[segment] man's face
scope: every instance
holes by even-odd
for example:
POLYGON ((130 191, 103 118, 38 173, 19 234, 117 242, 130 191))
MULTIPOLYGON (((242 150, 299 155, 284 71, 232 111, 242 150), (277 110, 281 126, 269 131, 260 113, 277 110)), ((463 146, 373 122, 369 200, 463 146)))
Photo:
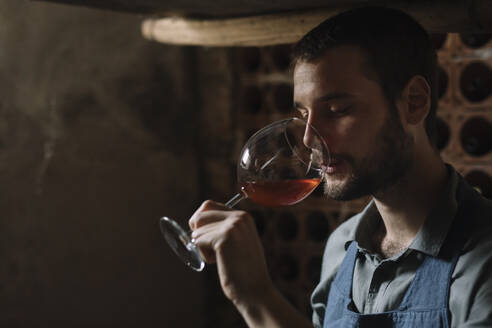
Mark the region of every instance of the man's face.
POLYGON ((339 200, 349 200, 370 194, 375 194, 395 184, 408 170, 412 163, 413 139, 405 133, 395 106, 386 99, 380 86, 374 79, 370 79, 368 70, 364 65, 364 53, 356 46, 340 46, 329 50, 319 58, 310 62, 299 61, 294 68, 294 100, 296 108, 306 120, 314 126, 323 137, 329 148, 332 162, 327 171, 325 182, 325 194, 331 198, 339 200))

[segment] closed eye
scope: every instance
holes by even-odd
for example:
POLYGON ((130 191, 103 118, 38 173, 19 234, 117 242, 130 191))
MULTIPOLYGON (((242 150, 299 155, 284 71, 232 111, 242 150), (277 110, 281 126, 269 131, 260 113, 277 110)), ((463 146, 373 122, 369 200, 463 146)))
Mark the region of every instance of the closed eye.
POLYGON ((353 107, 352 105, 337 106, 331 105, 333 106, 329 106, 326 112, 327 112, 327 115, 336 116, 334 117, 342 116, 348 114, 352 111, 353 107))

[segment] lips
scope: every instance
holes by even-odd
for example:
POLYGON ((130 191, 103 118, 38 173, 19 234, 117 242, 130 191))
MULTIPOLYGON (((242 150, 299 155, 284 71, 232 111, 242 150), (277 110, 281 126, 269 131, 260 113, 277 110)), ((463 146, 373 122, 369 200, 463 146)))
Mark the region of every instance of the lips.
POLYGON ((332 174, 336 173, 337 170, 339 170, 343 163, 343 161, 339 159, 332 159, 327 167, 326 173, 328 174, 332 174))

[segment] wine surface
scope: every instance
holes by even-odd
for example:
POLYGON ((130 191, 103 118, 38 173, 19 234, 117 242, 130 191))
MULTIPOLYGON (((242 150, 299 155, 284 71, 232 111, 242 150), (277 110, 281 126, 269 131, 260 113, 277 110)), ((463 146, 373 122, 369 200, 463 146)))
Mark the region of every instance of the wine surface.
POLYGON ((320 183, 321 179, 294 179, 292 180, 264 181, 256 182, 246 182, 241 186, 247 194, 249 198, 258 204, 266 206, 282 206, 295 204, 301 201, 309 195, 320 183))

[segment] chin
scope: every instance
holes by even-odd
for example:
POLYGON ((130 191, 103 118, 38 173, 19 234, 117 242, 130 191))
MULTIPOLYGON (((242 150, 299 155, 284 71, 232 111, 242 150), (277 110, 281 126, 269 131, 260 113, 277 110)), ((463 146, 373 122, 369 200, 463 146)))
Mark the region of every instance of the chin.
POLYGON ((340 180, 334 181, 334 179, 326 179, 324 186, 324 195, 329 198, 338 201, 350 201, 368 195, 368 192, 362 188, 357 188, 357 186, 349 181, 342 181, 340 180))
POLYGON ((325 174, 324 178, 324 182, 325 188, 342 188, 349 183, 350 176, 348 173, 336 172, 337 173, 325 174))
POLYGON ((346 183, 344 183, 344 181, 337 180, 332 178, 328 180, 325 180, 324 189, 324 195, 330 198, 337 200, 344 198, 345 191, 346 189, 346 183))

